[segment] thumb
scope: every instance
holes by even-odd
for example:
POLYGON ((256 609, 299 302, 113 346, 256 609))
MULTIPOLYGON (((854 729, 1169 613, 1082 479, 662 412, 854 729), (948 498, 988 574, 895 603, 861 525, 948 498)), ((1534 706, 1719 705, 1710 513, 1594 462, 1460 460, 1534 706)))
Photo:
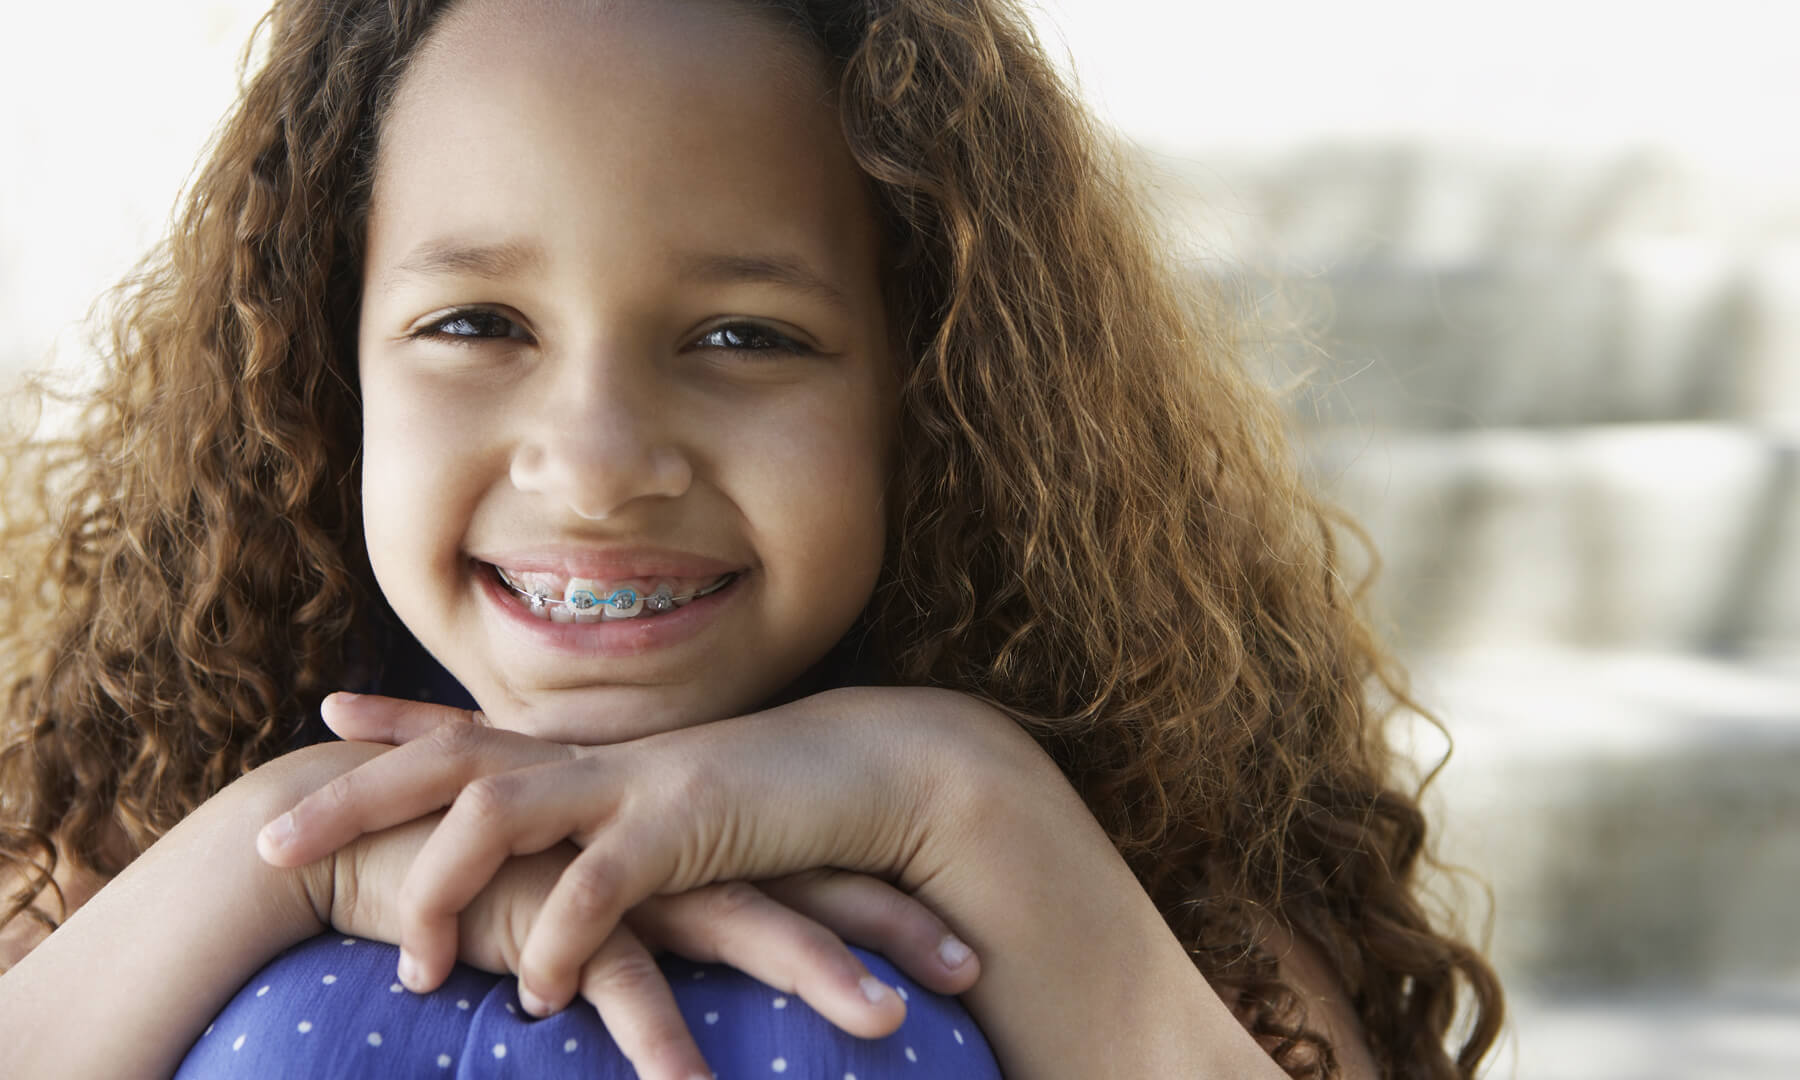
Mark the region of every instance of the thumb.
POLYGON ((468 723, 487 727, 486 717, 481 712, 381 696, 336 692, 326 697, 321 705, 321 715, 328 728, 345 740, 401 745, 447 723, 468 723))

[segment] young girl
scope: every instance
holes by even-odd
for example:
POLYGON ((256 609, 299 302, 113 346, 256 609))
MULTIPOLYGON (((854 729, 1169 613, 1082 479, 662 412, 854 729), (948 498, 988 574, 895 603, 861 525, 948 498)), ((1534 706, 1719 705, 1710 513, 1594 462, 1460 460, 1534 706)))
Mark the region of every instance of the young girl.
MULTIPOLYGON (((79 435, 17 455, 6 535, 4 845, 16 870, 6 932, 16 943, 107 885, 0 980, 0 1027, 27 1075, 161 1073, 219 1050, 201 1034, 216 1011, 303 989, 295 974, 336 936, 256 968, 327 926, 400 945, 387 961, 428 1006, 477 967, 518 974, 518 1004, 561 1023, 588 997, 642 1075, 680 1077, 708 1067, 687 1031, 708 1021, 643 978, 656 945, 787 983, 853 1035, 894 1031, 904 1009, 832 935, 885 947, 919 983, 963 996, 1006 1075, 1471 1076, 1497 1034, 1500 992, 1480 957, 1430 924, 1414 891, 1424 832, 1416 801, 1393 788, 1380 703, 1404 698, 1339 576, 1327 512, 1300 488, 1282 453, 1278 413, 1245 376, 1225 319, 1163 265, 1147 221, 1015 12, 991 0, 582 2, 293 0, 275 9, 268 59, 221 138, 166 249, 125 294, 106 379, 79 435), (415 638, 482 710, 339 695, 323 711, 344 742, 306 746, 325 695, 349 686, 412 694, 415 638), (1458 1050, 1444 1046, 1464 988, 1467 1028, 1458 1050)), ((963 1038, 952 1010, 933 1003, 929 1019, 963 1038)))

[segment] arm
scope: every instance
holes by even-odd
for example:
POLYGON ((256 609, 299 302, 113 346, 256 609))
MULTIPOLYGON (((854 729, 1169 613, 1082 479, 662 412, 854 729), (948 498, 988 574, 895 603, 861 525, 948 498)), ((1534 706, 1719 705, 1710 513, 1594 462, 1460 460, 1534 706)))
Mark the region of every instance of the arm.
MULTIPOLYGON (((919 894, 929 906, 979 923, 959 923, 987 959, 982 980, 965 998, 1011 1075, 1035 1077, 1140 1076, 1278 1077, 1283 1075, 1206 982, 1113 846, 1049 759, 1020 747, 1017 769, 981 770, 987 782, 965 788, 973 801, 962 812, 988 824, 963 872, 924 884, 919 894), (953 905, 951 892, 967 896, 953 905)), ((1308 1004, 1308 1021, 1332 1040, 1343 1080, 1375 1080, 1376 1072, 1355 1013, 1316 947, 1276 931, 1266 943, 1281 960, 1283 976, 1308 1004)))
POLYGON ((276 870, 254 858, 255 829, 286 800, 375 755, 377 748, 344 744, 315 748, 280 760, 240 780, 204 804, 83 906, 0 979, 0 1045, 8 1046, 8 1067, 23 1076, 167 1076, 191 1041, 242 980, 278 951, 324 928, 314 899, 329 894, 329 861, 306 871, 276 870))
POLYGON ((444 719, 452 711, 364 698, 329 712, 341 735, 407 744, 296 806, 285 845, 264 836, 266 858, 304 861, 373 829, 444 806, 451 807, 409 873, 398 936, 438 979, 454 952, 455 915, 505 857, 569 839, 583 848, 546 901, 520 955, 521 980, 552 1008, 574 996, 572 962, 639 897, 719 880, 831 864, 889 877, 923 901, 984 956, 983 980, 967 999, 1009 1074, 1041 1078, 1174 1073, 1244 1077, 1281 1075, 1195 968, 1115 849, 1053 763, 1006 717, 961 695, 922 689, 837 690, 762 713, 605 747, 568 747, 444 719))
POLYGON ((1159 1076, 1278 1077, 1282 1075, 1202 977, 1118 852, 1051 760, 1010 721, 982 723, 959 709, 981 740, 938 766, 952 770, 947 799, 950 818, 960 835, 958 856, 917 876, 917 895, 944 913, 986 958, 983 980, 966 998, 1009 1074, 1025 1077, 1159 1076))
MULTIPOLYGON (((49 934, 51 925, 34 916, 34 912, 46 918, 50 916, 49 907, 55 899, 47 888, 29 908, 0 928, 0 975, 4 975, 49 934)), ((83 905, 106 884, 108 879, 102 874, 76 865, 73 860, 64 855, 58 858, 52 878, 61 894, 63 919, 83 905)), ((9 895, 26 880, 23 871, 0 872, 0 895, 9 895)))
MULTIPOLYGON (((371 835, 329 858, 290 871, 270 867, 255 856, 255 830, 302 795, 386 751, 381 745, 340 743, 313 747, 271 762, 205 803, 45 939, 0 980, 0 1041, 24 1076, 167 1076, 205 1025, 245 979, 281 950, 327 928, 393 942, 397 886, 436 818, 426 817, 371 835)), ((858 982, 868 974, 837 935, 882 950, 918 981, 944 994, 964 990, 977 976, 978 963, 948 971, 934 953, 944 927, 934 915, 880 882, 850 874, 816 871, 754 886, 739 882, 659 898, 638 907, 589 962, 584 988, 642 1074, 687 1076, 697 1067, 698 1053, 666 987, 653 980, 615 978, 614 962, 640 974, 650 962, 644 945, 667 947, 690 959, 727 963, 805 1000, 840 1028, 870 1038, 898 1027, 906 1008, 891 995, 871 1003, 858 982)), ((460 959, 490 972, 513 972, 532 915, 574 852, 555 849, 515 860, 463 915, 460 959)))

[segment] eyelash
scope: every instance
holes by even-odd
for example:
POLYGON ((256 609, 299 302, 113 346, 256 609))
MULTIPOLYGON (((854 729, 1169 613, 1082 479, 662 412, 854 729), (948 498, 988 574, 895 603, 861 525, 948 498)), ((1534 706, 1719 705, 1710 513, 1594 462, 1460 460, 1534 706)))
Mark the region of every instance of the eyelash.
MULTIPOLYGON (((495 322, 504 323, 511 329, 520 329, 515 321, 502 314, 486 308, 465 308, 454 310, 416 330, 409 336, 415 340, 434 340, 465 347, 481 341, 514 340, 514 334, 450 333, 445 328, 457 323, 466 323, 476 330, 484 324, 492 330, 495 322)), ((741 320, 726 323, 710 328, 697 340, 702 342, 719 335, 730 335, 740 340, 762 341, 762 345, 724 344, 701 346, 743 353, 777 352, 798 355, 807 355, 816 352, 813 348, 760 323, 741 320)))
POLYGON ((459 345, 467 345, 474 342, 512 338, 513 334, 449 333, 445 328, 457 323, 469 323, 472 329, 483 323, 501 322, 517 330, 518 324, 500 313, 484 308, 464 308, 454 310, 416 330, 409 335, 413 340, 437 340, 459 345))

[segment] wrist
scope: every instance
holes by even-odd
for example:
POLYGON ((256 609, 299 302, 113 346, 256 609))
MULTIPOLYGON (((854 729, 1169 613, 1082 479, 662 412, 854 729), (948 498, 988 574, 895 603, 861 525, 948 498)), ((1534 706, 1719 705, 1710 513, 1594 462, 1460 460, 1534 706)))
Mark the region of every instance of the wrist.
POLYGON ((262 826, 286 813, 305 796, 325 786, 339 776, 385 751, 386 747, 369 743, 335 742, 306 747, 266 763, 228 788, 241 802, 238 812, 251 831, 247 851, 261 869, 280 876, 279 906, 285 918, 302 920, 314 934, 332 926, 335 910, 345 902, 345 892, 353 893, 353 874, 348 873, 346 854, 341 850, 299 867, 283 870, 268 866, 257 853, 256 838, 262 826))

